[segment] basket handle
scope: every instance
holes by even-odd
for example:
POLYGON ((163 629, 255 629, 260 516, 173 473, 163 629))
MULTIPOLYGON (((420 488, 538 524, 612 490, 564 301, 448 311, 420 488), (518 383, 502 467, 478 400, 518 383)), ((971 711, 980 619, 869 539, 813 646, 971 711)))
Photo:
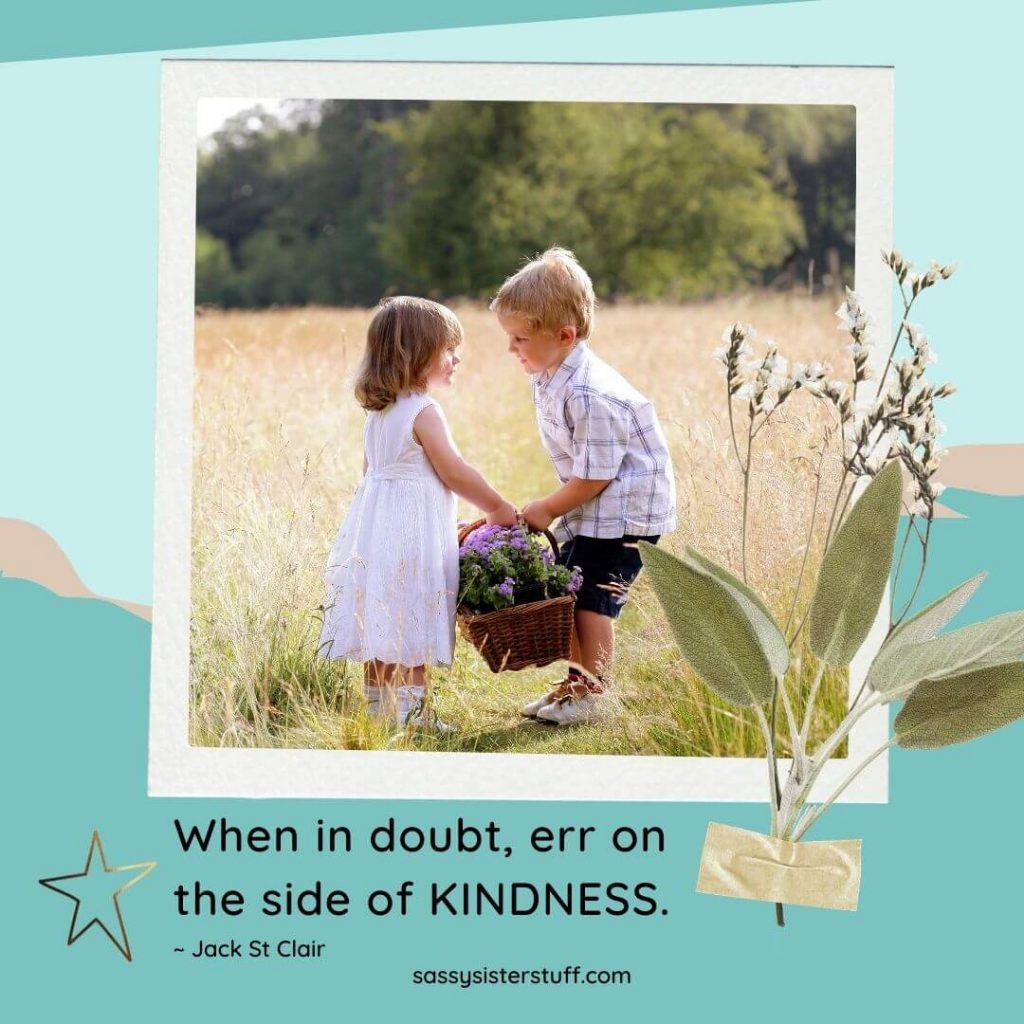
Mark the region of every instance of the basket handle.
MULTIPOLYGON (((458 543, 461 546, 469 535, 473 532, 486 524, 486 519, 481 518, 473 522, 465 524, 458 530, 458 543)), ((539 533, 543 533, 550 545, 557 561, 559 553, 559 545, 551 532, 547 529, 540 531, 531 526, 527 525, 530 532, 539 533)))

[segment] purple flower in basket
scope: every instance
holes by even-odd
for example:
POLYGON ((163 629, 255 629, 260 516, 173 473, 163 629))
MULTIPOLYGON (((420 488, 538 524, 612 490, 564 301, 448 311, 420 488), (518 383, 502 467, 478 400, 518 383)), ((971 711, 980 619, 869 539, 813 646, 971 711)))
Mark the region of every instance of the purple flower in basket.
POLYGON ((583 582, 581 569, 574 567, 572 573, 566 586, 567 593, 574 594, 578 592, 583 582))
POLYGON ((500 535, 503 529, 500 525, 487 525, 476 530, 468 536, 459 549, 460 558, 473 554, 485 557, 502 544, 500 535))
POLYGON ((565 567, 560 566, 543 538, 522 526, 510 528, 486 524, 471 532, 459 547, 460 569, 459 604, 477 614, 510 606, 526 593, 539 593, 545 597, 551 598, 578 591, 581 582, 578 571, 574 577, 565 567))

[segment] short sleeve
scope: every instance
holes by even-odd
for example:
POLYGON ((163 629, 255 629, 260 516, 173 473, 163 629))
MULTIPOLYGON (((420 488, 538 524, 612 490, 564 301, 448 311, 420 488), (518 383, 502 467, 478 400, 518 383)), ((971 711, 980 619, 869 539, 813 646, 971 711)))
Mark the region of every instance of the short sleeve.
POLYGON ((445 434, 450 445, 455 452, 461 454, 452 435, 448 421, 443 409, 433 398, 428 395, 419 396, 419 400, 413 410, 409 422, 409 435, 418 449, 423 447, 415 436, 415 421, 421 412, 429 407, 433 408, 441 420, 445 434))
POLYGON ((631 419, 628 406, 611 398, 584 390, 572 393, 566 404, 572 435, 572 475, 581 479, 608 480, 615 479, 628 449, 631 419))

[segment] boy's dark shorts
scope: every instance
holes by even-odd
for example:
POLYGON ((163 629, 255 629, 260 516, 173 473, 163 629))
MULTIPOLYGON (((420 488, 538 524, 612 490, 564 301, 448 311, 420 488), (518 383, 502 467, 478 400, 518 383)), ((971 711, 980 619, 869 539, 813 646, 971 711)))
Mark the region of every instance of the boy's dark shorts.
POLYGON ((642 564, 637 542, 642 539, 650 543, 657 543, 660 535, 641 537, 627 534, 620 538, 595 538, 577 535, 562 546, 558 558, 560 563, 571 568, 577 566, 582 570, 583 582, 577 594, 576 610, 586 610, 617 619, 628 598, 629 587, 639 574, 642 564))

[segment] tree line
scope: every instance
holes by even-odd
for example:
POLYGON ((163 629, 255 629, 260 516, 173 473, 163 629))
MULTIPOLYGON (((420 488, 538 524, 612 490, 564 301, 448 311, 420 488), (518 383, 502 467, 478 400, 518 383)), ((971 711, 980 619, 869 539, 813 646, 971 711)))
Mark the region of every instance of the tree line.
POLYGON ((489 296, 524 259, 554 243, 573 249, 591 274, 601 298, 677 301, 759 286, 836 285, 853 277, 855 135, 853 107, 339 100, 295 104, 277 117, 256 108, 231 119, 200 152, 197 191, 196 302, 251 309, 274 305, 371 305, 388 293, 414 293, 440 298, 489 296))

